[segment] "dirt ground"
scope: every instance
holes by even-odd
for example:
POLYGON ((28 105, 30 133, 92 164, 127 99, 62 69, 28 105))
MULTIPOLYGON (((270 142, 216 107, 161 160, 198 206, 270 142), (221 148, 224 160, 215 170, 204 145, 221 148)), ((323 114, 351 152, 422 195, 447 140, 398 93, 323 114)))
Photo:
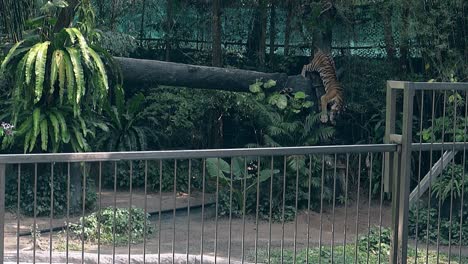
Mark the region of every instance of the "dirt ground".
MULTIPOLYGON (((256 223, 255 217, 247 216, 244 221, 241 217, 230 220, 226 217, 215 220, 215 206, 206 207, 203 219, 200 208, 192 209, 189 217, 186 210, 177 211, 174 219, 172 212, 162 214, 160 227, 157 213, 151 217, 151 223, 156 231, 148 236, 145 243, 115 247, 115 254, 127 254, 130 248, 131 254, 142 254, 144 248, 146 254, 169 253, 173 252, 183 254, 189 253, 196 255, 201 253, 203 244, 203 255, 229 256, 238 259, 254 250, 280 249, 282 244, 284 249, 293 249, 295 244, 298 249, 307 248, 307 244, 312 247, 318 245, 321 241, 323 245, 330 245, 343 246, 346 228, 346 243, 353 243, 356 238, 356 218, 358 214, 357 228, 359 234, 367 234, 369 219, 371 226, 378 225, 382 214, 382 226, 389 226, 391 222, 391 209, 388 205, 384 205, 381 211, 377 201, 372 203, 369 210, 368 204, 364 198, 357 215, 356 204, 352 203, 348 205, 346 217, 344 206, 336 207, 334 218, 331 208, 327 208, 321 218, 319 213, 303 211, 298 213, 297 220, 285 223, 274 223, 262 220, 256 223), (319 227, 322 219, 322 228, 319 227)), ((161 199, 161 210, 171 210, 174 206, 174 195, 170 193, 165 193, 161 195, 152 193, 147 195, 147 206, 148 212, 158 212, 161 199)), ((8 213, 6 221, 5 236, 5 251, 15 252, 17 240, 16 236, 17 224, 16 214, 8 213)), ((190 199, 190 206, 202 205, 202 197, 200 193, 195 193, 190 198, 184 194, 176 194, 176 208, 186 208, 190 199)), ((66 234, 62 232, 54 232, 52 236, 53 252, 64 251, 66 234)), ((43 233, 38 241, 37 252, 44 251, 49 252, 49 233, 43 233)), ((32 251, 32 239, 30 235, 20 237, 19 244, 19 251, 32 251)), ((118 192, 116 196, 117 207, 128 208, 130 199, 128 193, 118 192)), ((132 194, 132 206, 144 208, 144 193, 137 191, 132 194)), ((113 192, 107 191, 102 194, 102 208, 115 205, 113 192)), ((34 219, 22 217, 20 221, 20 233, 29 233, 34 219)), ((50 229, 50 218, 36 218, 39 229, 50 229)), ((112 254, 114 250, 113 245, 102 245, 99 249, 101 254, 112 254)), ((70 241, 70 251, 81 251, 81 244, 77 241, 70 241)), ((66 218, 52 219, 52 227, 59 227, 64 225, 66 218)), ((85 244, 85 253, 94 253, 98 251, 97 245, 85 244)), ((80 216, 70 218, 70 222, 77 222, 80 216)), ((207 195, 204 202, 212 202, 212 197, 207 195)))

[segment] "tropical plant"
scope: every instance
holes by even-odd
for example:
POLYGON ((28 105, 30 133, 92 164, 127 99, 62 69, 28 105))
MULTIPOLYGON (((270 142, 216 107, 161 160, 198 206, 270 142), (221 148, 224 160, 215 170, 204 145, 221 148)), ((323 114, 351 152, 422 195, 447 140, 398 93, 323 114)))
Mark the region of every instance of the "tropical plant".
POLYGON ((145 96, 140 92, 129 99, 125 101, 124 90, 120 87, 115 88, 115 104, 110 106, 110 104, 105 107, 105 113, 107 118, 106 125, 109 129, 100 134, 97 141, 97 148, 108 151, 129 151, 146 150, 150 141, 157 141, 157 135, 147 121, 153 117, 149 116, 146 116, 144 111, 145 107, 145 96))
MULTIPOLYGON (((2 62, 0 70, 10 76, 14 84, 10 92, 10 96, 12 101, 10 115, 13 125, 18 126, 17 139, 21 139, 25 152, 31 152, 37 147, 36 143, 41 142, 39 149, 45 151, 49 150, 56 151, 64 144, 71 145, 71 149, 75 151, 85 151, 90 149, 86 141, 87 135, 94 136, 96 127, 106 129, 103 123, 89 118, 99 112, 106 101, 110 86, 103 58, 110 59, 99 47, 89 45, 87 39, 78 28, 64 28, 55 34, 53 27, 57 21, 53 16, 56 10, 67 6, 66 1, 48 1, 42 9, 43 15, 30 21, 28 25, 32 27, 40 25, 37 29, 30 32, 25 39, 15 44, 2 62)), ((13 140, 3 141, 4 147, 12 145, 13 140)))
POLYGON ((237 157, 235 158, 231 158, 230 163, 222 159, 216 158, 210 158, 206 160, 206 168, 211 181, 218 181, 224 190, 220 200, 221 208, 219 211, 220 215, 228 215, 230 211, 235 215, 240 216, 245 210, 245 213, 250 213, 255 212, 256 199, 252 199, 254 194, 257 192, 256 188, 257 184, 262 184, 269 179, 280 172, 279 170, 263 169, 259 171, 255 161, 250 161, 247 164, 247 159, 237 157), (232 189, 232 202, 229 195, 225 195, 229 193, 232 189), (244 209, 244 200, 246 201, 244 209))

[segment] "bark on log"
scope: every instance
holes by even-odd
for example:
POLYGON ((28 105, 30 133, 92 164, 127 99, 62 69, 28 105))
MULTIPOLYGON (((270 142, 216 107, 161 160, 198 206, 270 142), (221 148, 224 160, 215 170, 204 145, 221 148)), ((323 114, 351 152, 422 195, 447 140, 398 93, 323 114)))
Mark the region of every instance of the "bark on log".
POLYGON ((116 61, 120 64, 123 74, 124 83, 126 88, 135 87, 147 87, 157 85, 179 86, 203 89, 211 89, 238 92, 249 92, 249 86, 259 80, 267 81, 271 79, 277 82, 276 89, 291 88, 296 91, 303 91, 314 98, 316 93, 311 93, 311 82, 300 75, 288 76, 284 73, 267 73, 236 69, 211 67, 150 60, 115 57, 116 61))

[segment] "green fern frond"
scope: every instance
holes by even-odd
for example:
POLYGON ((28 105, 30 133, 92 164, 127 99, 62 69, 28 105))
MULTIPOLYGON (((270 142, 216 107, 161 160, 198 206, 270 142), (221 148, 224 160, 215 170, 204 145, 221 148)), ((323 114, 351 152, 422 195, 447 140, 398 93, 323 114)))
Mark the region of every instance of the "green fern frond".
POLYGON ((67 34, 68 34, 70 42, 72 43, 70 44, 75 44, 76 40, 76 36, 74 32, 71 28, 66 28, 64 29, 67 34))
POLYGON ((50 75, 50 88, 49 93, 52 94, 54 93, 55 88, 55 84, 59 75, 59 71, 62 59, 62 53, 59 51, 61 50, 55 50, 52 55, 50 75))
POLYGON ((106 93, 109 88, 108 79, 104 64, 100 57, 92 48, 88 48, 90 54, 94 61, 94 62, 98 69, 101 76, 100 76, 103 82, 103 83, 106 90, 106 93))
POLYGON ((21 42, 18 42, 12 47, 7 55, 3 61, 0 67, 0 72, 4 72, 4 71, 6 67, 10 61, 14 56, 17 49, 24 41, 19 41, 21 42))
POLYGON ((83 69, 81 63, 81 57, 78 51, 74 48, 67 48, 67 50, 70 56, 73 67, 76 83, 75 100, 76 104, 80 104, 81 98, 85 93, 84 80, 84 76, 83 69))
POLYGON ((74 105, 76 101, 74 100, 75 88, 75 80, 73 68, 74 68, 72 62, 68 53, 67 52, 63 52, 64 65, 65 69, 67 85, 67 93, 68 101, 73 105, 74 105))
POLYGON ((32 47, 26 55, 27 59, 26 60, 26 70, 25 68, 26 83, 28 86, 31 82, 31 81, 33 73, 34 62, 35 62, 38 51, 41 47, 43 43, 38 43, 32 47))
POLYGON ((48 143, 48 123, 46 119, 43 119, 41 122, 40 126, 41 134, 41 147, 43 151, 47 151, 48 143))
POLYGON ((58 69, 59 89, 59 103, 62 104, 63 102, 63 97, 65 92, 66 72, 66 63, 64 57, 65 55, 63 50, 56 51, 60 53, 60 60, 57 60, 58 69))
POLYGON ((61 134, 61 138, 63 143, 68 143, 70 139, 70 135, 68 131, 68 127, 65 119, 63 115, 60 111, 55 111, 52 113, 54 113, 58 120, 60 126, 61 134))
POLYGON ((85 64, 91 67, 91 63, 89 50, 88 45, 86 40, 80 31, 76 28, 71 28, 78 41, 79 46, 84 59, 85 64))
MULTIPOLYGON (((20 98, 22 93, 25 78, 24 71, 26 65, 26 61, 27 57, 25 56, 19 63, 17 67, 15 75, 16 75, 16 81, 15 86, 13 92, 13 98, 16 100, 14 101, 19 101, 20 98)), ((15 104, 15 108, 17 107, 15 104)))
POLYGON ((51 123, 53 130, 54 142, 57 143, 59 142, 59 138, 60 132, 59 122, 56 116, 53 112, 50 112, 49 115, 49 119, 51 123))
POLYGON ((35 77, 36 81, 35 88, 35 96, 34 103, 35 103, 39 102, 42 96, 43 91, 43 87, 45 76, 45 70, 47 59, 47 53, 48 47, 51 43, 48 41, 42 44, 38 50, 36 58, 35 71, 35 77))
POLYGON ((34 109, 33 114, 33 135, 36 136, 39 134, 39 127, 40 123, 41 111, 39 107, 38 107, 34 109))

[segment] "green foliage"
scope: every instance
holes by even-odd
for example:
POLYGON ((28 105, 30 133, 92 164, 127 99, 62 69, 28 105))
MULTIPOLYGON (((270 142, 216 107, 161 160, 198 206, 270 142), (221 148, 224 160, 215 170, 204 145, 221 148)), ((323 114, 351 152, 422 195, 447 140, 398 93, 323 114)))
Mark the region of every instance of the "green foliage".
MULTIPOLYGON (((52 29, 56 21, 50 20, 51 15, 58 9, 67 6, 65 1, 49 1, 43 8, 44 15, 37 18, 30 23, 41 23, 47 26, 38 29, 38 34, 31 33, 29 37, 13 46, 1 65, 0 71, 12 77, 14 85, 10 92, 11 107, 9 114, 13 124, 20 128, 15 138, 21 141, 25 152, 31 152, 37 149, 56 152, 65 144, 74 151, 86 151, 90 149, 85 139, 95 136, 95 127, 105 128, 105 125, 94 118, 106 101, 110 85, 106 71, 106 66, 102 58, 110 59, 96 47, 91 47, 80 30, 76 28, 65 28, 55 34, 52 29)), ((12 147, 14 140, 3 140, 3 147, 12 147)))
POLYGON ((432 186, 432 195, 443 202, 447 202, 453 193, 453 199, 458 200, 460 199, 464 190, 466 196, 468 194, 468 179, 467 175, 463 166, 459 165, 450 164, 447 168, 432 186))
MULTIPOLYGON (((421 201, 418 208, 415 206, 411 208, 409 218, 409 235, 412 237, 418 237, 424 244, 427 241, 432 244, 436 244, 438 240, 441 245, 449 245, 449 235, 450 233, 452 245, 459 245, 460 241, 460 211, 454 209, 452 222, 444 210, 440 212, 440 225, 438 221, 439 217, 439 213, 437 208, 432 207, 428 210, 427 205, 421 201)), ((465 203, 463 206, 463 224, 461 228, 462 245, 468 245, 468 228, 467 224, 468 214, 468 207, 465 203)), ((453 208, 460 208, 460 204, 456 203, 453 208)), ((437 205, 437 200, 432 203, 437 205)))
POLYGON ((132 243, 137 243, 142 241, 145 235, 149 235, 153 232, 153 228, 149 220, 149 214, 145 215, 143 209, 137 208, 125 209, 108 207, 99 212, 92 213, 92 214, 80 219, 79 224, 70 224, 70 228, 73 234, 81 239, 94 242, 98 240, 98 236, 100 236, 100 242, 104 244, 116 244, 118 245, 132 243))
POLYGON ((127 100, 125 98, 123 89, 120 87, 115 90, 115 105, 110 105, 105 108, 106 119, 106 125, 107 129, 100 133, 96 144, 98 149, 106 151, 129 151, 146 150, 149 145, 149 141, 157 141, 157 136, 148 122, 148 121, 155 117, 145 116, 145 97, 143 94, 139 93, 127 100))
MULTIPOLYGON (((38 170, 36 192, 36 216, 49 216, 51 207, 51 190, 52 182, 50 166, 43 166, 39 165, 38 170)), ((54 170, 53 185, 53 209, 54 217, 64 216, 67 210, 67 176, 66 169, 61 166, 57 165, 54 170)), ((34 169, 30 166, 23 166, 21 171, 20 201, 20 213, 29 216, 34 216, 34 169)), ((7 171, 12 173, 7 174, 6 198, 6 206, 12 210, 16 211, 18 199, 18 175, 17 168, 12 169, 7 171)), ((86 210, 94 209, 97 197, 95 192, 94 181, 87 177, 86 182, 86 193, 85 206, 86 210)), ((78 189, 72 182, 70 185, 70 195, 76 195, 77 192, 82 194, 82 189, 78 189)), ((69 209, 74 212, 74 207, 69 209)), ((82 208, 82 204, 77 207, 82 208)))
MULTIPOLYGON (((244 213, 249 214, 256 211, 256 201, 255 196, 257 192, 257 185, 263 189, 269 185, 269 180, 280 172, 279 170, 264 169, 258 170, 258 164, 254 161, 249 161, 247 164, 247 159, 241 158, 232 158, 229 163, 223 159, 215 158, 210 158, 206 160, 206 166, 207 172, 210 177, 210 182, 219 182, 220 186, 222 186, 224 195, 221 196, 220 202, 221 206, 219 212, 220 215, 229 215, 230 210, 234 216, 240 216, 244 213), (225 194, 230 194, 232 189, 232 206, 230 206, 231 202, 230 196, 225 194), (245 209, 244 206, 244 199, 245 201, 245 209)), ((268 200, 269 194, 264 192, 260 199, 264 200, 264 199, 268 200)))
MULTIPOLYGON (((347 244, 346 247, 340 246, 335 246, 333 254, 333 263, 342 264, 355 264, 356 253, 358 262, 359 263, 368 263, 372 264, 383 263, 388 263, 390 257, 383 251, 381 251, 380 259, 378 252, 370 252, 358 248, 357 252, 354 244, 347 244)), ((322 263, 331 263, 332 259, 332 252, 330 246, 322 246, 321 250, 317 247, 311 248, 308 250, 298 250, 296 253, 296 263, 307 263, 306 260, 310 263, 319 263, 319 258, 322 263)), ((417 258, 417 263, 432 263, 449 264, 448 255, 443 253, 438 253, 434 250, 430 250, 428 255, 425 249, 418 248, 417 255, 415 249, 410 247, 408 250, 408 263, 415 263, 417 258), (427 256, 428 262, 425 261, 427 256)), ((258 250, 257 259, 259 262, 276 264, 283 263, 293 263, 294 255, 294 251, 286 249, 282 252, 280 250, 273 249, 269 258, 268 252, 264 250, 258 250)), ((462 256, 461 262, 459 259, 457 254, 453 254, 450 263, 459 264, 466 263, 468 259, 462 256)), ((255 252, 251 252, 248 260, 253 261, 255 252)), ((373 247, 378 246, 374 243, 373 247)))
POLYGON ((391 229, 383 227, 381 229, 377 226, 370 229, 368 234, 360 236, 358 246, 360 251, 365 252, 369 251, 371 254, 375 255, 382 254, 382 257, 390 254, 391 244, 391 229))
POLYGON ((466 129, 468 125, 468 118, 465 114, 465 99, 458 93, 448 93, 444 95, 446 101, 445 117, 443 112, 440 117, 437 117, 431 120, 431 126, 422 131, 422 139, 427 142, 441 142, 442 140, 445 142, 457 142, 466 141, 466 129))

